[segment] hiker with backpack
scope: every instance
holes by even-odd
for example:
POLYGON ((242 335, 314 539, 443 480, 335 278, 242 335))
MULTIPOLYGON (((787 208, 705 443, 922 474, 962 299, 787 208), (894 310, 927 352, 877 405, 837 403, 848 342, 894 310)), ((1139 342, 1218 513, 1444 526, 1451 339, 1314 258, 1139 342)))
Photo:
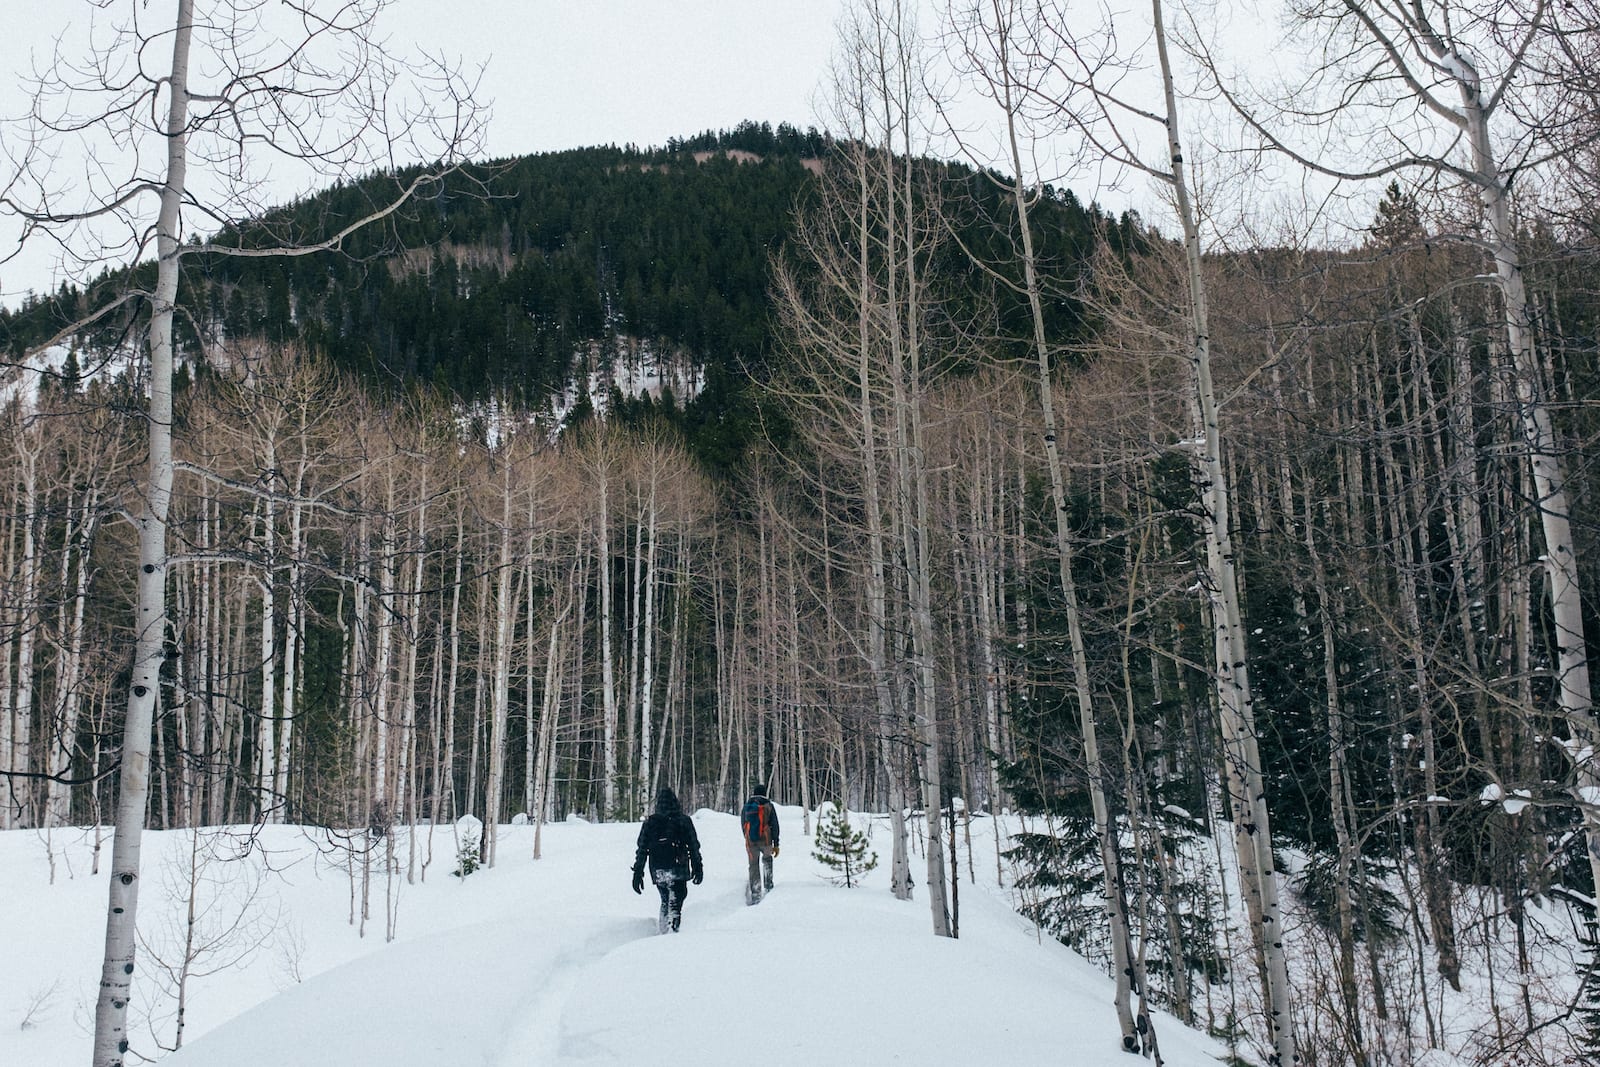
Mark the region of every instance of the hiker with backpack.
POLYGON ((689 879, 699 886, 703 879, 703 866, 698 836, 692 820, 683 810, 672 789, 663 787, 656 796, 655 811, 644 820, 638 839, 633 867, 632 889, 637 895, 642 893, 646 861, 661 898, 658 932, 678 931, 689 879))
POLYGON ((754 904, 762 898, 764 891, 773 888, 773 860, 779 853, 779 823, 775 807, 767 797, 765 784, 757 784, 742 809, 741 826, 746 846, 749 865, 746 897, 747 903, 754 904))

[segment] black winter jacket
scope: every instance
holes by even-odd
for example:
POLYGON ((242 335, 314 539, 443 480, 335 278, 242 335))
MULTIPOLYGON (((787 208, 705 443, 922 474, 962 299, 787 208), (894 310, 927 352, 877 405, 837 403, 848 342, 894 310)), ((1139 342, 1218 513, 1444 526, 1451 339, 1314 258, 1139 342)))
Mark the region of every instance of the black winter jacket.
POLYGON ((671 871, 675 878, 686 879, 698 876, 703 870, 701 852, 697 832, 691 818, 676 804, 664 805, 658 803, 657 810, 644 820, 637 842, 633 870, 640 873, 648 862, 653 875, 661 871, 671 871))

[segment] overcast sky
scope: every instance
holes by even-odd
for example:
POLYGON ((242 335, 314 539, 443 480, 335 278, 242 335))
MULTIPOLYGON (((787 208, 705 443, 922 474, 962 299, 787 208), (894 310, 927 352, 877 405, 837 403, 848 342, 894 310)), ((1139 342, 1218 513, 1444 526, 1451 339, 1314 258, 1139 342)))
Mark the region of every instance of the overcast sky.
MULTIPOLYGON (((824 94, 840 18, 852 0, 392 0, 378 27, 393 53, 414 54, 419 48, 481 70, 480 95, 492 108, 484 150, 492 158, 600 144, 662 145, 668 138, 733 126, 742 120, 824 126, 824 94)), ((86 53, 90 0, 1 0, 0 65, 0 118, 25 113, 27 71, 45 68, 58 39, 64 56, 86 53)), ((1115 211, 1131 205, 1149 214, 1154 205, 1147 179, 1085 164, 1062 177, 1050 161, 1035 159, 1041 177, 1068 183, 1081 197, 1115 211)), ((15 306, 28 291, 50 292, 60 279, 53 250, 37 245, 0 268, 0 305, 15 306)), ((988 153, 998 147, 991 109, 970 102, 960 108, 971 148, 988 153)), ((120 23, 134 10, 149 28, 170 23, 177 0, 119 0, 110 11, 120 23)), ((276 203, 327 183, 323 176, 290 184, 275 172, 263 199, 276 203)), ((934 30, 946 0, 910 0, 921 12, 923 32, 934 30)), ((1148 32, 1146 13, 1135 9, 1124 43, 1134 47, 1148 32)), ((0 256, 13 247, 14 230, 0 217, 0 256)), ((1215 10, 1212 29, 1231 40, 1215 10)), ((204 170, 191 167, 191 185, 204 170)), ((934 154, 957 154, 952 145, 934 154)), ((56 174, 72 173, 58 163, 56 174)))
MULTIPOLYGON (((670 137, 732 126, 744 119, 805 126, 817 123, 814 96, 825 78, 842 0, 394 0, 381 25, 395 52, 417 47, 459 58, 467 67, 483 66, 482 95, 493 102, 486 149, 496 157, 606 143, 660 145, 670 137)), ((87 20, 88 5, 80 0, 0 0, 5 29, 0 34, 0 115, 16 115, 27 108, 22 82, 31 65, 45 66, 56 38, 65 36, 69 52, 87 20)), ((0 302, 12 306, 28 291, 54 288, 50 254, 38 248, 0 268, 0 302)), ((163 21, 176 0, 151 0, 146 18, 163 21)))
POLYGON ((397 0, 391 13, 396 35, 409 34, 429 47, 487 64, 484 86, 495 103, 488 148, 496 156, 604 143, 658 145, 671 137, 731 126, 743 119, 809 125, 815 121, 812 98, 825 73, 843 0, 455 0, 397 0))

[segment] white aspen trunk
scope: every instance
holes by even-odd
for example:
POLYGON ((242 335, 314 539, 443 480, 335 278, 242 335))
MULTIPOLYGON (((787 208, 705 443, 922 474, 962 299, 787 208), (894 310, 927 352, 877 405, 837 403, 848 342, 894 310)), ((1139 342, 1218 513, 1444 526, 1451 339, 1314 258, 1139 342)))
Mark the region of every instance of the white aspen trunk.
POLYGON ((474 633, 478 635, 478 648, 473 667, 473 699, 468 751, 467 786, 465 811, 481 813, 479 785, 482 768, 483 721, 486 685, 491 676, 488 657, 493 653, 493 644, 488 635, 488 613, 492 598, 490 592, 490 576, 486 573, 474 585, 478 587, 474 633))
POLYGON ((596 532, 600 586, 600 616, 603 701, 603 820, 615 819, 617 810, 618 762, 618 708, 613 641, 613 586, 611 570, 609 495, 609 443, 606 444, 607 455, 603 456, 597 497, 598 513, 596 532))
MULTIPOLYGON (((556 729, 560 706, 560 688, 562 683, 560 638, 563 624, 571 611, 572 605, 581 594, 574 582, 569 580, 568 603, 551 625, 544 676, 544 690, 538 734, 537 761, 533 773, 532 801, 529 813, 535 828, 533 859, 540 859, 542 826, 548 817, 549 781, 552 776, 552 761, 556 729)), ((577 569, 575 565, 573 576, 575 580, 577 569)))
POLYGON ((1262 947, 1270 1042, 1282 1067, 1298 1063, 1278 886, 1256 729, 1229 516, 1231 506, 1222 459, 1219 420, 1211 378, 1209 321, 1197 219, 1189 196, 1172 72, 1167 50, 1162 0, 1152 0, 1153 26, 1162 78, 1172 186, 1184 235, 1190 292, 1191 338, 1201 445, 1196 459, 1201 483, 1208 571, 1212 585, 1217 658, 1215 680, 1231 800, 1247 836, 1239 851, 1243 887, 1259 901, 1251 913, 1260 915, 1258 939, 1262 947))
POLYGON ((635 517, 632 556, 633 566, 630 607, 627 618, 628 638, 627 652, 628 660, 627 692, 622 704, 625 709, 623 763, 632 783, 627 796, 627 817, 631 819, 649 810, 644 794, 639 719, 639 693, 643 638, 641 602, 643 594, 644 547, 645 527, 644 507, 637 484, 634 488, 635 517))
MULTIPOLYGON (((524 712, 526 720, 524 754, 523 811, 531 821, 534 816, 536 772, 539 744, 534 712, 537 697, 535 672, 532 665, 535 649, 534 638, 537 623, 535 604, 536 572, 534 560, 539 557, 531 536, 526 545, 526 562, 523 568, 523 578, 528 594, 525 598, 524 619, 528 663, 525 680, 524 712)), ((535 516, 529 515, 530 524, 535 516)))
POLYGON ((942 803, 942 760, 939 743, 931 601, 928 505, 921 412, 923 401, 921 323, 922 305, 916 270, 918 248, 914 205, 910 100, 914 98, 908 49, 910 41, 901 6, 894 4, 888 28, 900 47, 892 56, 881 51, 877 56, 885 106, 882 145, 883 246, 887 249, 884 310, 889 362, 887 377, 895 438, 891 461, 895 491, 893 521, 897 522, 902 554, 900 574, 910 626, 905 639, 911 670, 910 710, 921 751, 919 760, 926 829, 926 874, 930 913, 935 936, 951 936, 940 814, 942 803), (905 160, 897 173, 893 147, 898 136, 905 160), (900 108, 898 121, 891 111, 896 103, 900 108))
MULTIPOLYGON (((262 572, 258 583, 262 600, 260 646, 261 700, 257 739, 257 765, 255 786, 258 817, 264 821, 281 822, 282 814, 278 800, 273 797, 272 789, 276 781, 275 755, 276 745, 275 730, 276 666, 276 607, 275 584, 276 554, 276 504, 271 491, 261 499, 261 513, 258 530, 262 556, 262 572)), ((267 450, 265 471, 269 472, 268 488, 274 490, 278 467, 276 443, 269 429, 266 444, 267 450)))
POLYGON ((1064 596, 1079 726, 1085 755, 1086 775, 1102 870, 1102 901, 1109 925, 1115 987, 1114 1000, 1123 1051, 1137 1051, 1141 1044, 1131 1005, 1132 979, 1131 940, 1121 884, 1117 831, 1109 812, 1076 585, 1072 571, 1073 555, 1054 401, 1051 360, 1029 218, 1028 194, 1023 182, 1023 163, 1018 142, 1010 81, 1007 77, 1002 85, 1008 147, 1015 175, 1011 191, 1022 243, 1024 285, 1030 307, 1046 463, 1050 479, 1058 579, 1064 596))
POLYGON ((486 866, 494 867, 504 781, 505 735, 508 721, 512 623, 516 610, 513 587, 513 552, 511 463, 504 464, 507 475, 502 485, 503 502, 495 600, 493 673, 492 678, 488 773, 485 782, 483 857, 486 866))
POLYGON ((455 727, 458 704, 458 687, 460 656, 460 621, 464 566, 466 547, 464 537, 464 513, 459 503, 456 512, 456 550, 449 619, 450 633, 449 669, 446 690, 445 727, 447 736, 444 766, 445 785, 436 787, 442 789, 449 800, 448 815, 453 821, 461 811, 455 784, 455 727))
POLYGON ((994 649, 999 638, 994 601, 997 569, 992 505, 995 485, 986 456, 970 486, 970 519, 974 533, 974 593, 978 614, 977 622, 984 732, 988 756, 986 760, 988 794, 987 807, 990 814, 998 818, 1002 804, 999 764, 1000 740, 1000 703, 999 668, 994 649))
MULTIPOLYGON (((1401 617, 1411 637, 1412 690, 1416 695, 1422 751, 1423 807, 1417 817, 1415 832, 1419 848, 1419 878, 1434 937, 1439 973, 1458 991, 1460 967, 1454 924, 1451 886, 1440 847, 1439 810, 1433 798, 1440 795, 1437 734, 1421 607, 1422 597, 1417 577, 1421 561, 1432 557, 1427 542, 1427 500, 1421 478, 1414 473, 1407 479, 1394 445, 1393 434, 1385 431, 1380 453, 1392 500, 1391 539, 1397 544, 1400 558, 1397 571, 1401 617)), ((1388 390, 1380 379, 1384 363, 1373 345, 1374 402, 1381 401, 1388 390)), ((1405 411, 1406 382, 1395 382, 1401 398, 1400 424, 1415 428, 1420 410, 1405 411)), ((1419 330, 1413 337, 1415 363, 1426 363, 1419 330)), ((1422 446, 1414 440, 1407 442, 1408 453, 1419 455, 1422 446)), ((1397 356, 1388 361, 1398 370, 1407 364, 1397 356)), ((1413 387, 1420 371, 1410 372, 1413 387)))
POLYGON ((1484 614, 1485 580, 1484 542, 1480 500, 1482 492, 1478 470, 1479 453, 1472 410, 1473 367, 1472 352, 1465 325, 1453 311, 1452 320, 1456 336, 1452 348, 1452 373, 1448 396, 1448 422, 1455 458, 1449 469, 1454 498, 1457 502, 1457 535, 1464 590, 1464 610, 1470 615, 1463 636, 1469 650, 1475 653, 1484 614))
POLYGON ((302 455, 302 464, 298 470, 294 490, 296 501, 291 510, 290 521, 288 588, 289 597, 283 654, 283 670, 280 731, 272 792, 278 800, 277 818, 280 822, 287 817, 289 780, 292 760, 292 741, 299 696, 299 655, 304 643, 305 605, 303 588, 304 508, 298 501, 304 490, 305 463, 302 455))
MULTIPOLYGON (((1137 604, 1136 579, 1149 538, 1140 537, 1137 547, 1132 537, 1124 541, 1125 567, 1129 576, 1124 625, 1119 643, 1119 656, 1126 707, 1121 723, 1122 741, 1120 748, 1123 772, 1124 802, 1134 849, 1133 862, 1136 869, 1146 873, 1155 864, 1150 854, 1163 851, 1158 832, 1153 832, 1142 815, 1149 809, 1144 777, 1135 769, 1134 748, 1138 742, 1135 721, 1135 692, 1130 654, 1132 626, 1137 604)), ((1131 1047, 1124 1044, 1124 1052, 1138 1052, 1161 1063, 1157 1038, 1149 1012, 1150 998, 1147 963, 1151 924, 1148 910, 1151 894, 1147 884, 1137 893, 1137 912, 1127 920, 1130 933, 1131 986, 1138 999, 1137 1043, 1131 1047), (1141 933, 1136 952, 1132 942, 1132 932, 1135 928, 1141 933)), ((1170 944, 1175 971, 1185 971, 1181 939, 1170 944)), ((1174 997, 1181 1002, 1182 992, 1174 997)), ((1132 511, 1125 501, 1124 510, 1132 511)))
MULTIPOLYGON (((943 822, 943 756, 940 734, 936 664, 939 649, 932 615, 931 560, 930 540, 931 534, 919 397, 911 399, 911 441, 909 455, 914 465, 912 511, 906 525, 916 524, 908 559, 915 559, 915 574, 908 575, 912 624, 916 718, 921 745, 923 785, 927 837, 926 850, 928 896, 934 935, 944 937, 954 936, 951 913, 944 848, 945 829, 943 822)), ((913 355, 912 381, 920 380, 913 355)))
POLYGON ((1545 550, 1543 556, 1556 643, 1557 697, 1571 737, 1563 746, 1575 770, 1574 792, 1583 821, 1590 867, 1596 886, 1600 886, 1600 731, 1595 725, 1581 590, 1564 464, 1554 430, 1542 367, 1536 350, 1532 309, 1526 292, 1515 223, 1511 215, 1508 190, 1492 151, 1489 112, 1475 68, 1462 56, 1451 51, 1440 59, 1456 76, 1481 199, 1485 210, 1496 277, 1504 303, 1507 344, 1513 370, 1514 393, 1523 443, 1526 447, 1545 550))
MULTIPOLYGON (((75 500, 70 487, 65 496, 65 517, 58 560, 59 571, 55 609, 55 634, 52 642, 56 649, 53 708, 48 721, 45 748, 39 759, 40 771, 52 775, 58 762, 64 727, 63 716, 66 694, 71 685, 69 679, 74 654, 72 650, 74 625, 72 620, 73 594, 73 545, 77 535, 78 524, 74 510, 75 500)), ((56 825, 52 799, 56 782, 45 782, 43 806, 40 812, 39 826, 48 828, 56 825)))
MULTIPOLYGON (((38 493, 38 459, 41 443, 30 442, 31 447, 23 446, 19 436, 21 491, 22 555, 19 563, 17 592, 17 658, 14 700, 3 727, 9 735, 0 740, 0 765, 24 775, 32 771, 32 740, 34 733, 34 658, 37 628, 39 561, 38 528, 41 520, 38 493)), ((7 778, 7 801, 0 809, 0 828, 16 828, 30 825, 33 792, 24 778, 20 797, 16 779, 7 778)))
MULTIPOLYGON (((417 506, 411 536, 411 556, 408 570, 409 578, 404 597, 398 597, 401 632, 405 641, 405 652, 398 692, 401 704, 399 720, 400 736, 395 803, 395 817, 409 824, 414 824, 417 810, 414 780, 416 773, 418 668, 423 620, 424 585, 427 562, 427 523, 429 492, 429 468, 424 464, 416 488, 417 506)), ((411 877, 415 834, 408 837, 408 881, 411 877)))
POLYGON ((742 785, 750 780, 748 713, 749 697, 748 677, 749 643, 747 637, 746 606, 749 584, 745 577, 745 560, 742 552, 735 549, 734 599, 732 623, 728 633, 730 639, 729 676, 729 742, 737 750, 737 783, 733 800, 735 806, 744 794, 742 785))
POLYGON ((377 586, 372 602, 370 627, 376 637, 369 686, 372 729, 374 733, 372 760, 373 793, 369 813, 370 825, 383 829, 392 824, 393 816, 390 806, 393 793, 392 736, 390 709, 390 679, 394 631, 391 615, 397 583, 395 569, 397 548, 395 528, 396 476, 390 471, 384 513, 380 521, 379 556, 376 562, 377 586))
POLYGON ((909 900, 912 894, 905 819, 906 790, 893 740, 901 735, 888 664, 886 544, 879 480, 871 359, 874 314, 869 251, 874 244, 870 224, 870 185, 865 150, 855 152, 859 201, 857 227, 859 284, 859 334, 858 379, 862 450, 861 456, 868 542, 869 570, 866 594, 868 637, 868 664, 877 705, 883 764, 888 779, 892 837, 891 886, 895 898, 909 900))
POLYGON ((238 770, 225 789, 223 810, 225 822, 246 818, 240 806, 247 806, 253 817, 253 783, 243 758, 249 732, 245 719, 245 710, 249 705, 249 686, 254 664, 254 655, 247 655, 251 591, 256 582, 247 574, 242 572, 233 577, 230 587, 227 613, 222 622, 225 654, 218 673, 223 682, 220 688, 225 702, 223 757, 227 766, 238 770))
POLYGON ((342 676, 346 690, 342 695, 342 705, 346 708, 353 745, 353 758, 358 787, 365 790, 365 795, 347 799, 352 804, 349 816, 353 824, 359 825, 360 816, 354 809, 354 805, 370 806, 372 797, 371 764, 368 756, 371 735, 370 710, 371 705, 370 680, 367 671, 369 637, 368 632, 367 609, 372 587, 371 573, 373 568, 369 516, 363 512, 357 523, 355 572, 357 579, 352 589, 348 631, 344 634, 345 664, 342 676))
POLYGON ((104 963, 97 1002, 93 1050, 93 1067, 121 1067, 128 1043, 126 1028, 137 942, 135 926, 140 880, 140 849, 149 789, 149 759, 167 626, 165 606, 166 528, 173 482, 172 428, 173 322, 179 274, 180 206, 185 193, 189 54, 193 23, 193 0, 179 0, 176 16, 166 129, 168 158, 156 231, 158 259, 156 287, 151 299, 148 441, 148 473, 142 512, 136 520, 140 546, 135 625, 136 638, 122 746, 117 817, 112 859, 104 963))
MULTIPOLYGON (((680 516, 678 532, 676 584, 673 588, 672 615, 666 684, 661 736, 666 738, 674 721, 674 713, 682 702, 685 645, 684 624, 684 600, 690 581, 688 570, 688 533, 691 523, 680 516)), ((654 789, 659 787, 662 767, 667 763, 664 758, 656 762, 654 789)), ((681 770, 681 753, 677 769, 681 770)))
POLYGON ((655 682, 654 650, 656 591, 659 579, 656 561, 659 517, 658 508, 658 465, 660 457, 658 449, 652 448, 648 457, 650 482, 645 514, 648 527, 646 539, 643 579, 642 661, 639 692, 640 754, 638 799, 641 810, 648 810, 652 777, 652 724, 655 682))
POLYGON ((772 652, 773 610, 773 587, 770 564, 771 499, 762 491, 757 524, 757 605, 756 620, 758 657, 756 662, 757 690, 753 734, 755 745, 754 764, 758 774, 770 793, 778 787, 774 781, 775 767, 768 768, 766 744, 766 724, 769 718, 778 682, 776 666, 772 652))
MULTIPOLYGON (((91 574, 91 557, 98 521, 99 489, 90 489, 85 493, 82 518, 78 530, 70 627, 63 636, 62 665, 58 673, 59 706, 57 731, 49 771, 53 777, 48 786, 46 811, 49 825, 67 826, 71 817, 71 786, 61 779, 69 777, 79 732, 84 641, 84 620, 91 574)), ((186 817, 191 814, 186 803, 184 809, 186 817)))
MULTIPOLYGON (((203 559, 195 568, 195 619, 193 625, 197 638, 192 654, 190 697, 191 737, 196 755, 208 756, 215 742, 214 714, 210 697, 212 690, 213 641, 212 636, 216 612, 215 595, 215 564, 203 559)), ((200 775, 197 765, 200 760, 187 761, 186 773, 190 776, 192 797, 191 826, 199 826, 207 810, 207 779, 200 775)), ((200 502, 198 549, 203 558, 213 541, 209 499, 203 496, 200 502)))
MULTIPOLYGON (((732 748, 732 690, 731 686, 733 655, 727 637, 725 595, 725 572, 723 558, 719 551, 713 578, 713 646, 715 655, 717 678, 715 711, 718 740, 719 762, 716 803, 733 803, 728 794, 728 782, 732 748)), ((720 548, 720 538, 715 547, 720 548)))
MULTIPOLYGON (((0 771, 12 770, 12 740, 14 735, 13 672, 14 643, 20 626, 17 607, 12 598, 2 598, 0 602, 0 771)), ((17 522, 14 506, 16 496, 15 487, 12 483, 8 488, 12 492, 11 503, 6 510, 4 574, 14 574, 17 549, 17 522)), ((0 797, 0 829, 11 829, 12 780, 8 778, 5 794, 0 797)))
MULTIPOLYGON (((939 731, 936 668, 937 647, 932 616, 930 526, 922 430, 919 352, 915 336, 915 311, 909 316, 911 333, 909 390, 904 402, 908 439, 902 453, 911 512, 902 519, 902 534, 905 544, 913 661, 914 675, 914 707, 919 737, 927 839, 926 844, 927 886, 934 935, 953 936, 944 853, 942 755, 939 731)), ((908 243, 906 260, 908 271, 913 257, 908 243)), ((915 309, 915 299, 908 293, 908 303, 915 309)), ((914 289, 914 281, 908 277, 908 287, 914 289)))
MULTIPOLYGON (((584 697, 587 693, 584 678, 584 667, 589 661, 589 590, 595 582, 589 568, 594 565, 594 556, 590 552, 593 542, 586 536, 578 536, 578 580, 571 585, 578 615, 574 620, 571 635, 573 639, 573 672, 568 703, 573 711, 574 732, 580 737, 588 725, 584 721, 584 697)), ((573 764, 575 769, 582 752, 574 752, 573 764)), ((576 803, 576 791, 570 794, 570 803, 576 803)))
MULTIPOLYGON (((443 729, 442 711, 444 700, 443 690, 445 637, 444 633, 445 619, 443 588, 441 591, 439 610, 434 618, 428 710, 431 764, 425 781, 428 800, 428 828, 426 838, 426 853, 421 866, 421 877, 425 882, 427 869, 433 861, 434 836, 441 819, 441 800, 444 796, 443 729)), ((422 786, 419 782, 418 811, 421 811, 422 786)))
POLYGON ((802 684, 802 661, 800 635, 801 623, 799 608, 795 553, 792 549, 787 555, 785 572, 787 581, 790 682, 793 693, 793 716, 794 752, 804 832, 808 837, 811 832, 811 807, 810 777, 806 764, 805 741, 805 713, 801 704, 802 684))

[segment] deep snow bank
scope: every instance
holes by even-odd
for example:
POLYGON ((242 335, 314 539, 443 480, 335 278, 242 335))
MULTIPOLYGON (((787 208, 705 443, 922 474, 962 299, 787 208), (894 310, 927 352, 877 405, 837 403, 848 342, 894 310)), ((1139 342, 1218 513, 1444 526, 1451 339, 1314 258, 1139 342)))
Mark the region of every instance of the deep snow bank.
MULTIPOLYGON (((785 841, 775 891, 756 908, 742 904, 744 857, 735 816, 705 811, 696 815, 706 858, 707 882, 691 889, 681 935, 654 936, 654 896, 634 897, 627 878, 637 824, 591 825, 577 821, 544 828, 543 859, 531 860, 532 828, 501 827, 498 865, 464 880, 450 877, 454 847, 449 828, 437 828, 426 881, 377 880, 364 939, 349 922, 357 879, 311 834, 284 826, 265 829, 253 862, 272 869, 258 879, 237 876, 245 864, 211 868, 213 914, 220 922, 247 910, 256 917, 238 963, 192 979, 185 1048, 165 1060, 177 1067, 232 1067, 380 1063, 386 1066, 669 1063, 720 1064, 915 1063, 921 1066, 995 1061, 1123 1067, 1108 980, 1061 945, 1043 941, 994 892, 963 879, 960 941, 932 938, 925 899, 894 901, 881 868, 854 891, 829 886, 800 831, 800 811, 784 808, 785 841), (385 906, 397 914, 396 941, 383 942, 385 906)), ((81 833, 54 836, 58 881, 50 886, 43 838, 23 832, 0 834, 0 928, 0 1064, 82 1067, 103 931, 104 879, 87 875, 89 841, 81 833), (57 984, 25 1031, 20 1016, 50 982, 57 984)), ((176 936, 170 917, 181 913, 186 832, 147 836, 148 874, 140 921, 152 941, 176 936)), ((174 952, 156 944, 137 977, 135 1052, 155 1056, 174 1036, 173 1000, 152 959, 174 952)), ((1221 1048, 1170 1020, 1159 1022, 1163 1053, 1173 1067, 1215 1065, 1221 1048)))

